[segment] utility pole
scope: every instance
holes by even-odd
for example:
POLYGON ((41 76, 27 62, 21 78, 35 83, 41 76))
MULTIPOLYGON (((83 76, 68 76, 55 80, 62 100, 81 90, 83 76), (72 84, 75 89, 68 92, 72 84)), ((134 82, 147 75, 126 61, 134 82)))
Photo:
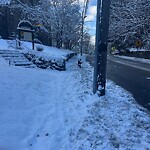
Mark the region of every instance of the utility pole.
POLYGON ((110 0, 97 0, 97 13, 96 30, 96 35, 95 52, 95 56, 94 73, 93 90, 94 95, 97 91, 98 93, 98 95, 101 96, 105 95, 106 77, 106 72, 107 54, 107 47, 108 39, 109 23, 110 5, 110 0))

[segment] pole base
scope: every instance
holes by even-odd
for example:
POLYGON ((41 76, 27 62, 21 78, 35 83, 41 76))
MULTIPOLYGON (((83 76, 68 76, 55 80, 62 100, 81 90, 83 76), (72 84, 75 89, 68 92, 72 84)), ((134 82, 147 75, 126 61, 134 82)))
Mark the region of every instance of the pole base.
POLYGON ((106 95, 105 94, 105 89, 101 89, 103 90, 98 90, 97 93, 99 97, 102 96, 106 95))

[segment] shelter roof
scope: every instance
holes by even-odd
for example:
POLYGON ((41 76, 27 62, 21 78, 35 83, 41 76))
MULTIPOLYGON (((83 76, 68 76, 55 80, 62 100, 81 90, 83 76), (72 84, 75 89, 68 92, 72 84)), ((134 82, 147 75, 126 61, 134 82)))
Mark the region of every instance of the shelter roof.
POLYGON ((10 4, 12 0, 0 0, 0 4, 5 5, 6 4, 10 4))

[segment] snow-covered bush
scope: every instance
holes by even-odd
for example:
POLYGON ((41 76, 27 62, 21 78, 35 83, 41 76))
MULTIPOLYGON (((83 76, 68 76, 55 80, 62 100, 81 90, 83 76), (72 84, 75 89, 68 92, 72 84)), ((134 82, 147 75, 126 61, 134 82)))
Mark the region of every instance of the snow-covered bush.
POLYGON ((44 49, 45 48, 41 45, 37 45, 36 48, 37 51, 43 51, 44 49))
POLYGON ((65 71, 66 69, 66 61, 62 59, 58 60, 60 59, 57 60, 53 59, 49 59, 49 60, 39 56, 33 53, 24 53, 24 55, 28 60, 33 62, 37 67, 44 69, 53 69, 61 71, 65 71))

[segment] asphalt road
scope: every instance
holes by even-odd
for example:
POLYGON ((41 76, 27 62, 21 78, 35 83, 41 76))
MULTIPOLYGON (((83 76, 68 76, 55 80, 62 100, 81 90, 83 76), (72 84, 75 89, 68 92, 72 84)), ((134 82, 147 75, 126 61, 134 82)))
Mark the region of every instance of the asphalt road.
MULTIPOLYGON (((149 64, 127 60, 125 59, 112 56, 108 56, 107 65, 107 79, 109 79, 113 81, 118 85, 122 87, 131 93, 137 102, 144 107, 150 111, 150 64, 149 64)), ((88 57, 88 59, 92 66, 94 64, 93 57, 88 57)))

